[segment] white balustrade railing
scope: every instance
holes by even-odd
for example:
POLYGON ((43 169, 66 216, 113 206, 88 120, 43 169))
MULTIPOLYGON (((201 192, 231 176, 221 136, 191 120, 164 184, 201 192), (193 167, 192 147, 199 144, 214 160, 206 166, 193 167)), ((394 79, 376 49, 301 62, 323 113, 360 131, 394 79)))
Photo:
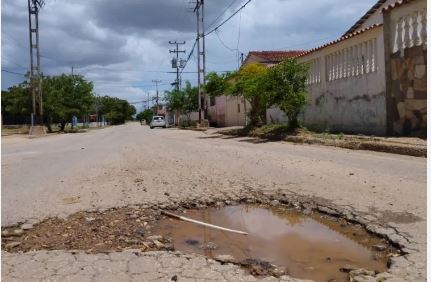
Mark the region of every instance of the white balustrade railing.
POLYGON ((397 19, 396 19, 392 30, 393 34, 392 47, 392 52, 395 53, 399 51, 404 49, 427 44, 426 15, 426 8, 419 11, 415 11, 411 13, 401 16, 397 19))
POLYGON ((317 58, 307 62, 306 64, 310 65, 309 66, 308 74, 306 82, 307 85, 316 84, 321 82, 321 73, 320 58, 317 58))
POLYGON ((339 50, 325 56, 326 80, 331 81, 351 77, 363 75, 377 71, 376 63, 377 49, 377 42, 376 38, 371 39, 343 49, 339 50))

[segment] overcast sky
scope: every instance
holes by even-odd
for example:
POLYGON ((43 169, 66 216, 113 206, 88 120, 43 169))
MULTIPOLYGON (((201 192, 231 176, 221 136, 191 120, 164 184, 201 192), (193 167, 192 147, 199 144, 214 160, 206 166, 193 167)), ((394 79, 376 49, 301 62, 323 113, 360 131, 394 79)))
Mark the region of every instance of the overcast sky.
MULTIPOLYGON (((155 88, 151 80, 158 79, 162 80, 160 92, 171 88, 170 84, 176 78, 170 63, 173 54, 169 54, 169 40, 187 41, 184 49, 189 52, 196 37, 196 16, 189 10, 193 5, 191 0, 46 0, 46 4, 40 12, 40 39, 42 72, 46 75, 53 75, 70 72, 73 65, 76 72, 83 75, 94 82, 96 94, 116 96, 134 102, 146 99, 148 91, 153 97, 155 88)), ((252 0, 245 8, 220 29, 206 38, 207 56, 207 71, 222 71, 235 70, 238 66, 238 53, 242 52, 246 55, 250 50, 281 50, 304 49, 315 47, 340 36, 362 16, 377 0, 252 0)), ((25 73, 29 69, 27 0, 1 0, 1 59, 2 69, 18 73, 25 73)), ((207 27, 217 19, 213 26, 222 21, 244 4, 247 0, 205 0, 205 23, 207 27)), ((2 71, 1 76, 2 90, 25 79, 23 76, 2 71)), ((197 71, 195 54, 186 67, 185 72, 197 71)), ((185 73, 182 78, 196 85, 197 73, 185 73)), ((142 105, 136 105, 139 110, 142 105)))

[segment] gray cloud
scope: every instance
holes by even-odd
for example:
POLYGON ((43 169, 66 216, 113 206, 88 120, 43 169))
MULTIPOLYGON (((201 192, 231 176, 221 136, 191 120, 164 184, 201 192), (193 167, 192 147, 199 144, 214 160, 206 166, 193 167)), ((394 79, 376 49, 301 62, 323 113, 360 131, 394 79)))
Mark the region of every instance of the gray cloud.
MULTIPOLYGON (((187 9, 193 5, 187 0, 129 0, 125 1, 103 0, 68 0, 64 1, 48 0, 40 13, 40 36, 43 72, 49 75, 70 72, 72 64, 76 72, 84 75, 95 82, 95 91, 101 94, 115 95, 134 101, 145 99, 147 90, 153 92, 152 79, 162 79, 164 84, 168 84, 174 80, 174 74, 165 73, 172 70, 170 66, 169 40, 186 40, 185 50, 189 51, 196 36, 196 16, 187 9)), ((246 53, 251 50, 294 49, 304 49, 314 47, 339 36, 344 32, 366 11, 374 4, 375 0, 253 0, 245 9, 220 29, 206 38, 208 70, 234 70, 238 65, 238 52, 230 50, 225 46, 246 53)), ((2 10, 2 69, 24 74, 29 68, 28 41, 28 19, 26 1, 3 0, 1 4, 2 10)), ((206 0, 206 24, 212 23, 233 0, 206 0)), ((18 75, 2 72, 2 90, 24 79, 18 75)), ((220 22, 246 1, 236 0, 232 6, 217 22, 220 22)), ((196 71, 196 62, 193 56, 185 71, 196 71)), ((196 83, 196 74, 184 73, 183 80, 189 79, 192 83, 196 83)), ((162 85, 161 90, 170 89, 170 85, 162 85)))

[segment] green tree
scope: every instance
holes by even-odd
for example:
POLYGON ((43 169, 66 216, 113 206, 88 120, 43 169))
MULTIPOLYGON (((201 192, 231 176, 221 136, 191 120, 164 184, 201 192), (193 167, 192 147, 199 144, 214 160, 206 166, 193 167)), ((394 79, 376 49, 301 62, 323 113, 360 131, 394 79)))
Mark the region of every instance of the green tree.
POLYGON ((165 100, 169 109, 176 112, 176 115, 185 114, 187 117, 189 123, 190 117, 191 112, 198 110, 198 91, 197 87, 192 87, 189 81, 186 81, 186 87, 178 91, 177 90, 169 91, 165 91, 165 100))
POLYGON ((44 107, 44 115, 47 122, 48 131, 51 131, 51 123, 60 123, 60 130, 64 131, 65 126, 75 115, 79 118, 83 118, 88 115, 94 103, 93 87, 93 83, 85 80, 83 76, 79 75, 66 75, 65 74, 58 76, 52 76, 44 77, 42 86, 44 107))
POLYGON ((198 96, 199 96, 198 89, 197 87, 192 87, 190 82, 186 80, 186 85, 184 89, 183 90, 185 94, 185 105, 184 109, 185 113, 189 115, 191 112, 196 111, 199 109, 199 105, 198 96))
POLYGON ((231 73, 227 73, 225 74, 219 75, 215 72, 210 72, 206 77, 205 92, 210 96, 220 96, 225 95, 227 87, 228 87, 228 79, 231 75, 231 73))
POLYGON ((165 99, 167 106, 170 110, 177 111, 181 113, 185 112, 186 104, 186 100, 187 100, 185 91, 181 90, 175 90, 171 91, 166 91, 165 94, 165 99))
POLYGON ((266 88, 266 92, 268 96, 268 105, 276 105, 284 112, 285 112, 289 119, 289 126, 293 128, 297 127, 299 125, 297 117, 301 109, 307 103, 306 94, 306 84, 305 86, 308 70, 308 66, 300 63, 293 59, 286 59, 280 64, 269 69, 265 79, 266 88))
POLYGON ((29 86, 27 82, 23 82, 16 86, 13 86, 8 89, 8 91, 1 91, 1 110, 3 115, 20 116, 30 116, 32 109, 32 105, 31 94, 29 86))
POLYGON ((133 120, 133 116, 136 112, 136 108, 127 102, 129 101, 114 97, 107 96, 97 97, 96 105, 97 104, 99 108, 98 114, 105 115, 106 119, 113 125, 125 123, 127 120, 133 120))
POLYGON ((189 81, 186 81, 186 85, 184 89, 177 91, 178 90, 168 91, 165 92, 165 100, 169 109, 177 111, 182 114, 189 114, 194 111, 198 111, 198 91, 197 87, 192 87, 189 81))
POLYGON ((136 120, 140 121, 145 120, 148 125, 151 122, 153 114, 153 110, 151 109, 147 109, 141 112, 136 115, 136 120))
POLYGON ((244 66, 236 72, 226 77, 227 83, 227 93, 236 96, 242 96, 250 102, 251 108, 249 114, 251 125, 257 125, 264 124, 266 120, 266 109, 268 105, 268 97, 266 91, 266 76, 268 71, 266 67, 258 64, 249 64, 244 66))

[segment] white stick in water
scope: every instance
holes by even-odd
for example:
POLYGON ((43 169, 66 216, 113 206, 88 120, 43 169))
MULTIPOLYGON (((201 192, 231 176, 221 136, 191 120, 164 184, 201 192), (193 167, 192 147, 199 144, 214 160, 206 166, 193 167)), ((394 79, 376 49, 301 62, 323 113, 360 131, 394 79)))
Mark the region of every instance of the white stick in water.
POLYGON ((222 227, 207 223, 199 221, 185 217, 177 215, 164 211, 161 212, 161 213, 168 216, 181 220, 193 223, 211 228, 229 232, 236 233, 244 235, 248 235, 248 233, 241 231, 230 229, 222 227))

